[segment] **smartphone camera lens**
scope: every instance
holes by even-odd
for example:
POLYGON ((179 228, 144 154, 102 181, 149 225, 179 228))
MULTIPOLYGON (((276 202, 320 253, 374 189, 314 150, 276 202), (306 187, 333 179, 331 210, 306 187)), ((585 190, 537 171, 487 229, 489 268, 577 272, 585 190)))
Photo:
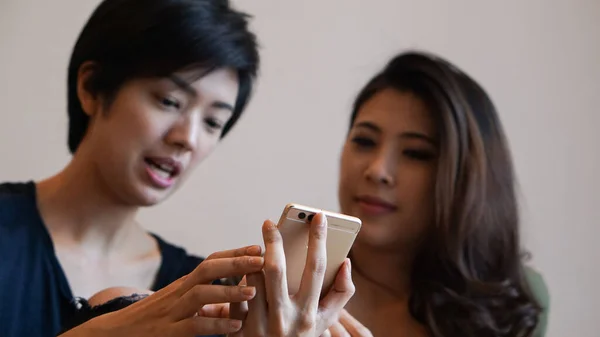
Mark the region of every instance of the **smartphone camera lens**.
POLYGON ((298 214, 298 218, 300 219, 304 219, 306 218, 306 214, 303 212, 302 212, 298 214))
POLYGON ((307 220, 310 222, 312 222, 312 220, 314 216, 314 214, 312 214, 308 216, 307 220))

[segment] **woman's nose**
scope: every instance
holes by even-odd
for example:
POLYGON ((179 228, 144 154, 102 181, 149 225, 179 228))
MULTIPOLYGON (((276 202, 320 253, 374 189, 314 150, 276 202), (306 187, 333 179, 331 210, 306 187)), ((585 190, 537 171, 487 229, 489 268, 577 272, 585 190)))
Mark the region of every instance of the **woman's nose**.
POLYGON ((370 163, 365 172, 365 177, 370 181, 377 184, 383 184, 389 186, 393 186, 395 182, 393 171, 391 168, 393 160, 389 156, 384 153, 384 151, 380 151, 373 159, 370 163))
POLYGON ((200 127, 199 117, 198 114, 189 114, 182 117, 169 131, 166 140, 169 144, 188 151, 193 151, 196 149, 199 137, 200 127))

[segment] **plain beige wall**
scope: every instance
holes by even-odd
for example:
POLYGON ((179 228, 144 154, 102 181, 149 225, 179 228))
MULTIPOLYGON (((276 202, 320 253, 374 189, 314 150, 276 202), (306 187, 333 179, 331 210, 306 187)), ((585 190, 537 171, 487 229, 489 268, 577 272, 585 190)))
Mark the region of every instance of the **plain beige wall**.
MULTIPOLYGON (((356 91, 395 53, 409 47, 423 48, 446 56, 481 82, 495 100, 508 133, 518 172, 523 209, 523 229, 526 245, 533 254, 533 265, 542 271, 551 289, 552 305, 549 337, 598 337, 600 271, 596 259, 600 258, 598 220, 600 155, 597 149, 600 99, 600 0, 537 1, 533 0, 484 1, 480 0, 304 0, 300 1, 242 0, 235 2, 255 16, 253 23, 262 43, 263 70, 255 97, 246 115, 211 158, 200 167, 185 188, 161 206, 142 212, 141 221, 149 228, 196 253, 206 254, 213 251, 260 242, 260 224, 265 217, 276 218, 285 203, 293 201, 336 210, 337 157, 345 134, 350 105, 356 91)), ((77 34, 98 0, 0 0, 0 180, 22 180, 42 178, 59 170, 69 159, 66 149, 66 64, 77 34)))

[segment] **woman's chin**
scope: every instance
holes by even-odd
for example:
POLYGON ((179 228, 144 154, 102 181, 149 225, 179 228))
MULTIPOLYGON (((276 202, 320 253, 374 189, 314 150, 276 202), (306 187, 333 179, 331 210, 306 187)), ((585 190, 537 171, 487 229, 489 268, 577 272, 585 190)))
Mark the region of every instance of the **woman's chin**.
POLYGON ((160 185, 146 179, 135 179, 137 180, 132 187, 135 200, 135 204, 141 207, 148 207, 156 205, 168 199, 178 188, 180 182, 179 180, 173 181, 172 185, 166 186, 160 185))
POLYGON ((367 246, 371 248, 378 249, 382 249, 387 248, 394 245, 397 240, 395 240, 393 235, 388 231, 380 226, 372 226, 368 224, 363 224, 363 225, 356 240, 357 244, 367 246))
POLYGON ((156 205, 164 201, 174 192, 174 188, 164 189, 159 189, 149 186, 145 184, 141 184, 132 188, 132 192, 128 197, 127 203, 140 207, 148 207, 156 205))
POLYGON ((140 206, 143 207, 148 207, 153 206, 159 204, 164 201, 170 196, 173 191, 169 189, 170 190, 158 191, 154 190, 146 191, 140 200, 140 206))

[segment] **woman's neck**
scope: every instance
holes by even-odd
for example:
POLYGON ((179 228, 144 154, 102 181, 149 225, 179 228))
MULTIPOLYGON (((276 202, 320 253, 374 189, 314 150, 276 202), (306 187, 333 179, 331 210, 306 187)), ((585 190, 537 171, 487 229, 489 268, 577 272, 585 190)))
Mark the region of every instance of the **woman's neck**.
POLYGON ((353 268, 353 277, 358 291, 376 301, 380 298, 386 301, 407 301, 410 296, 411 282, 411 273, 413 257, 411 252, 398 251, 379 250, 357 242, 354 246, 351 253, 353 268))
POLYGON ((133 233, 140 230, 134 220, 138 207, 120 203, 98 176, 93 165, 78 160, 74 157, 67 167, 56 175, 37 183, 37 200, 41 215, 56 245, 77 246, 92 255, 107 256, 109 252, 114 252, 116 247, 128 246, 121 244, 133 233))
POLYGON ((413 260, 413 254, 409 249, 398 251, 380 250, 357 242, 352 248, 353 279, 356 289, 356 293, 345 308, 360 321, 376 336, 412 336, 419 337, 428 335, 425 328, 410 315, 409 304, 411 289, 411 272, 413 260))

